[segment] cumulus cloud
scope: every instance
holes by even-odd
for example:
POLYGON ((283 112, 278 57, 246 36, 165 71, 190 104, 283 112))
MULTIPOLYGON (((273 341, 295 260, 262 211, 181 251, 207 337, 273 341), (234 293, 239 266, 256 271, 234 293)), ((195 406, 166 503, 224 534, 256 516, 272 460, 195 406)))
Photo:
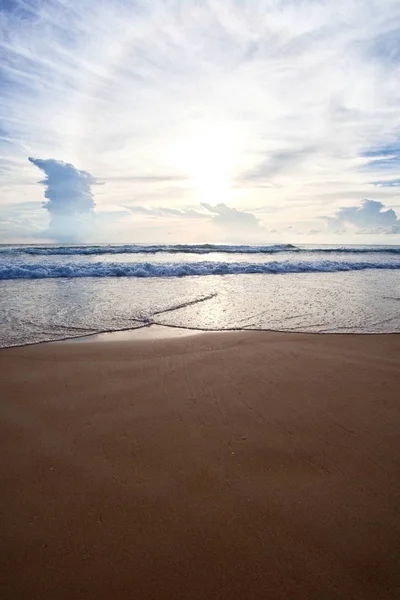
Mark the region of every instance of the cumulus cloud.
POLYGON ((207 203, 202 203, 202 206, 209 211, 213 215, 212 222, 219 226, 232 229, 251 230, 259 230, 260 226, 260 220, 253 214, 249 212, 237 210, 236 208, 231 208, 224 203, 220 203, 214 206, 207 203))
POLYGON ((377 233, 396 234, 400 233, 400 220, 393 209, 387 209, 382 202, 367 199, 362 202, 361 206, 354 206, 342 208, 337 211, 334 217, 324 217, 327 223, 329 232, 338 234, 345 233, 350 228, 354 229, 359 233, 377 233))
POLYGON ((46 187, 44 195, 47 200, 42 206, 48 210, 50 217, 50 223, 45 236, 58 241, 80 241, 87 235, 93 225, 92 219, 94 212, 95 205, 91 188, 95 181, 94 177, 88 172, 76 169, 72 164, 52 159, 36 159, 29 156, 29 161, 45 173, 45 178, 38 182, 46 187))

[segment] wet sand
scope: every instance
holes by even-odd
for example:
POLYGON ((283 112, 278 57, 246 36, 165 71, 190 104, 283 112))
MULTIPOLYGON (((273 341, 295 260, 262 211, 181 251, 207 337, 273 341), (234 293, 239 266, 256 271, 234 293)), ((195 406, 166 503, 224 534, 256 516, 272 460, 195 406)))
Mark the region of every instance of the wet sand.
POLYGON ((6 600, 157 600, 256 600, 260 599, 358 600, 400 599, 400 336, 307 335, 241 332, 155 340, 46 344, 0 351, 1 400, 0 405, 0 538, 1 542, 0 597, 6 600))

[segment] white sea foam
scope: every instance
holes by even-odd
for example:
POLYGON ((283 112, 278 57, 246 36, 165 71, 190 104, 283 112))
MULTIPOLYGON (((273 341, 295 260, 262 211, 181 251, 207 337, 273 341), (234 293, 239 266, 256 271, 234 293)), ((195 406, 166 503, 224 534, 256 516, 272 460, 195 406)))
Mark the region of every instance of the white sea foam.
POLYGON ((77 278, 98 278, 121 277, 152 278, 169 278, 191 276, 225 275, 306 273, 322 273, 367 270, 400 269, 400 262, 354 261, 337 261, 331 260, 309 261, 284 260, 258 263, 234 262, 208 262, 144 263, 91 262, 83 263, 64 262, 58 263, 47 263, 1 262, 0 267, 0 280, 17 279, 77 278))

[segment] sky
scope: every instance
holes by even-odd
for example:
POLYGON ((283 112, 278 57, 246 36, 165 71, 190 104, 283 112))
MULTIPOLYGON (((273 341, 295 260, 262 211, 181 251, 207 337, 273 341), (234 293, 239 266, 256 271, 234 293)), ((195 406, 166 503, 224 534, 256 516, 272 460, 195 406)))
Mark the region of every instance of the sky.
POLYGON ((61 242, 264 243, 275 242, 400 244, 400 0, 121 0, 0 0, 0 242, 61 242))

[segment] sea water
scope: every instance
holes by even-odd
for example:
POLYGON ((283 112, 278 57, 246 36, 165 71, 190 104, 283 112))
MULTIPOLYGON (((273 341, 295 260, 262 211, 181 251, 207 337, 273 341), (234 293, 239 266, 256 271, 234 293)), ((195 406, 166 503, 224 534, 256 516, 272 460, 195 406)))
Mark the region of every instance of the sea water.
POLYGON ((0 245, 0 346, 5 347, 148 326, 152 324, 207 330, 268 330, 324 333, 387 333, 400 331, 400 246, 319 246, 279 245, 257 246, 217 245, 105 245, 0 245))

